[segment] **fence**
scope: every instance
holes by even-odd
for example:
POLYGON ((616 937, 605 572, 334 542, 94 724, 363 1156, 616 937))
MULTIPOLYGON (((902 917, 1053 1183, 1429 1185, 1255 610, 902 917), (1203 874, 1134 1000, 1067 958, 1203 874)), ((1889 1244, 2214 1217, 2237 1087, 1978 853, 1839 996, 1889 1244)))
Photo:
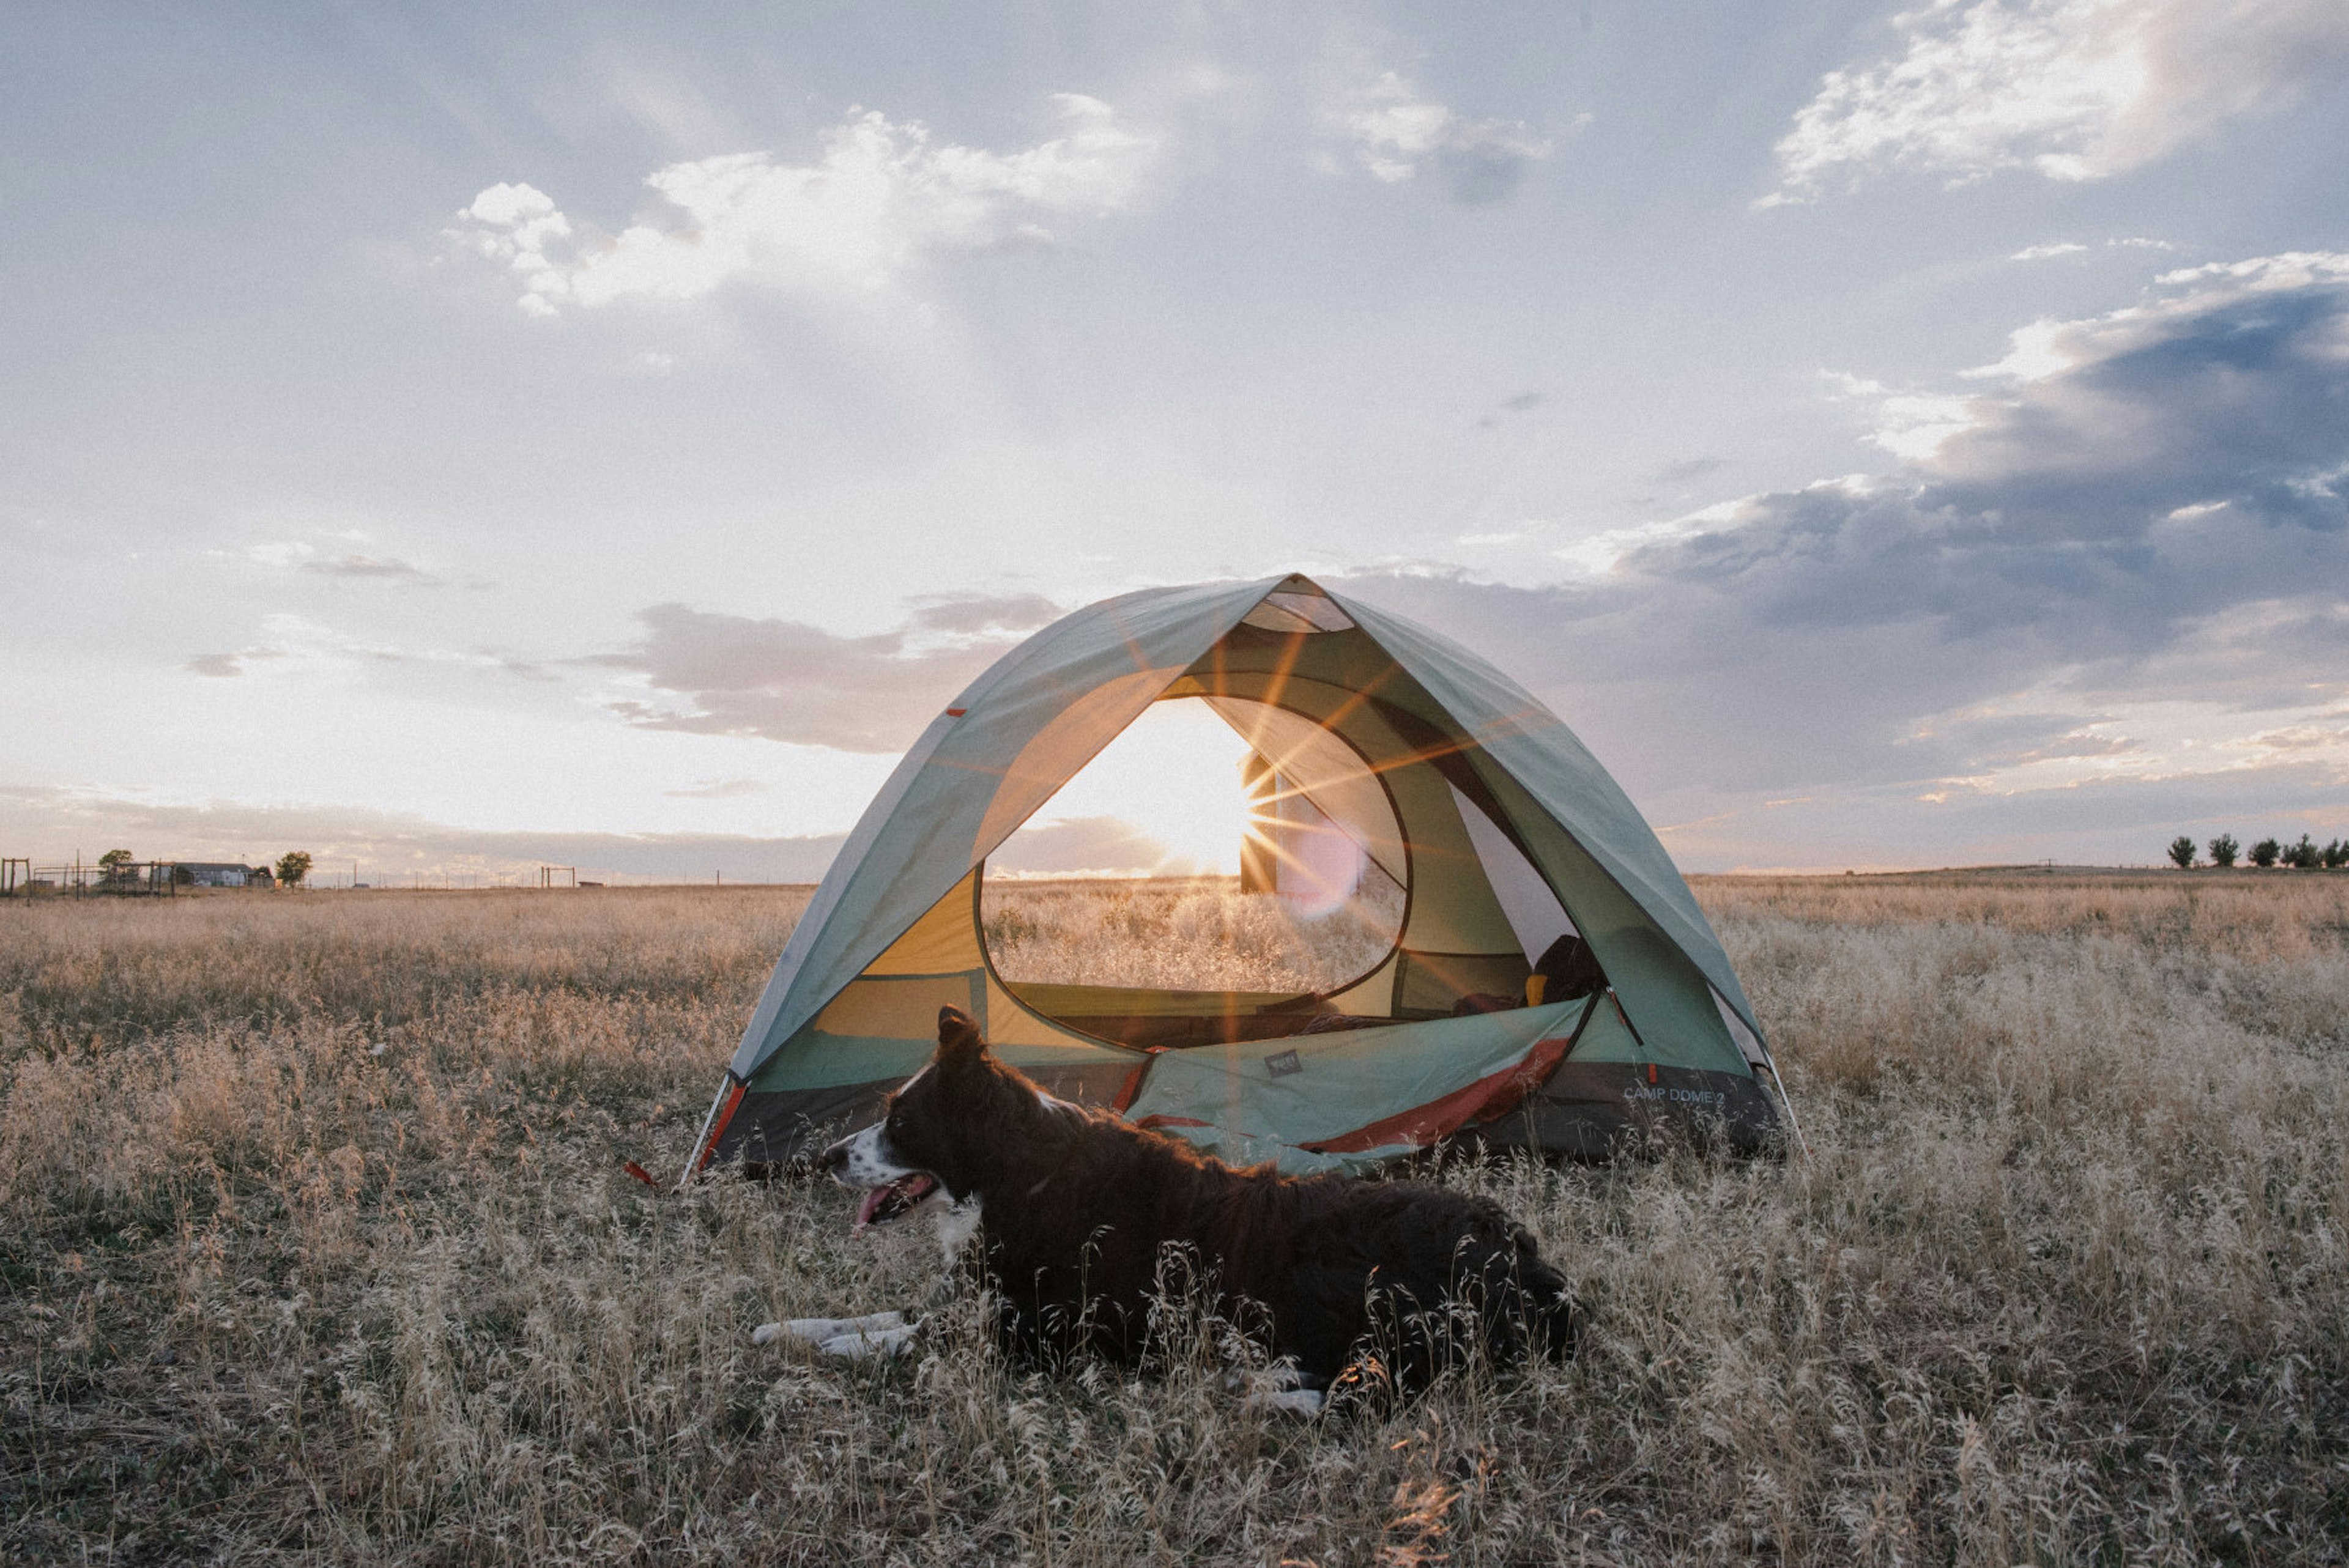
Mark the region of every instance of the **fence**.
POLYGON ((25 858, 0 858, 0 896, 174 896, 181 887, 193 885, 192 876, 171 861, 125 861, 102 864, 76 861, 68 864, 38 865, 25 858))

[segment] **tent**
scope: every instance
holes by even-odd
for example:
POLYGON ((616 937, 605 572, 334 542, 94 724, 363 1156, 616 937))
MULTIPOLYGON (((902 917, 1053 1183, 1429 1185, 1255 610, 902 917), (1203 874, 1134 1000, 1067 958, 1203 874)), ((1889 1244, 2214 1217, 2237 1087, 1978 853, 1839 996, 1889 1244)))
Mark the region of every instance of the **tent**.
POLYGON ((1449 639, 1293 574, 1256 583, 1143 590, 1077 610, 1007 653, 928 724, 838 852, 758 1002, 687 1166, 688 1178, 717 1159, 787 1161, 876 1115, 884 1097, 930 1057, 942 1004, 968 1011, 1001 1057, 1061 1097, 1102 1105, 1245 1163, 1271 1159, 1286 1171, 1360 1168, 1455 1139, 1602 1159, 1632 1137, 1678 1130, 1749 1150, 1775 1143, 1779 1117, 1755 1070, 1776 1071, 1737 976, 1688 886, 1636 808, 1569 730, 1523 688, 1449 639), (980 896, 988 856, 1152 703, 1202 697, 1250 744, 1252 787, 1298 804, 1283 817, 1340 831, 1406 892, 1395 944, 1370 973, 1327 995, 1044 985, 1006 980, 992 965, 981 934, 980 896), (1604 977, 1587 995, 1533 995, 1534 962, 1568 934, 1580 936, 1604 977))

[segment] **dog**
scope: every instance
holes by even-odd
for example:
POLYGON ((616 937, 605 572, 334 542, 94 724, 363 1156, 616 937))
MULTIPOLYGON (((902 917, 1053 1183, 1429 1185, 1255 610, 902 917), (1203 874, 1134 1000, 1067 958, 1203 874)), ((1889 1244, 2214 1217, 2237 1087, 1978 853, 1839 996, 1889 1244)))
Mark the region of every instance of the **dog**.
MULTIPOLYGON (((854 1222, 858 1232, 926 1212, 936 1217, 950 1275, 974 1264, 996 1298, 996 1331, 1009 1351, 1032 1365, 1087 1351, 1132 1366, 1151 1350, 1152 1305, 1175 1268, 1216 1312, 1260 1340, 1287 1376, 1271 1406, 1317 1415, 1333 1392, 1408 1394, 1478 1351, 1496 1365, 1572 1355, 1580 1315, 1565 1278, 1539 1256, 1534 1239, 1488 1200, 1421 1182, 1279 1177, 1268 1166, 1237 1169, 1174 1138, 1052 1097, 991 1054, 970 1018, 951 1006, 941 1011, 935 1058, 891 1097, 884 1120, 830 1145, 817 1165, 864 1196, 854 1222)), ((903 1355, 920 1331, 918 1315, 887 1313, 764 1326, 761 1343, 788 1335, 837 1356, 903 1355)))

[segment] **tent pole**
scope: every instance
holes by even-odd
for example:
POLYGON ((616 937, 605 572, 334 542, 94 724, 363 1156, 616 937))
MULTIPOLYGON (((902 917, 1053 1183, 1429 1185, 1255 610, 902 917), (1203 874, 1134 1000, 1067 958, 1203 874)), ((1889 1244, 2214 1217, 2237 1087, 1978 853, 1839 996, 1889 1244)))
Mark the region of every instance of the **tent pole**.
POLYGON ((1790 1127, 1795 1134, 1798 1148, 1807 1159, 1810 1152, 1791 1098, 1785 1085, 1775 1060, 1775 1056, 1757 1034, 1756 1039, 1762 1046, 1764 1063, 1769 1068, 1785 1110, 1790 1127))
POLYGON ((699 1162, 703 1149, 719 1111, 732 1084, 731 1074, 723 1078, 694 1141, 690 1148, 676 1190, 681 1192, 693 1177, 699 1162))

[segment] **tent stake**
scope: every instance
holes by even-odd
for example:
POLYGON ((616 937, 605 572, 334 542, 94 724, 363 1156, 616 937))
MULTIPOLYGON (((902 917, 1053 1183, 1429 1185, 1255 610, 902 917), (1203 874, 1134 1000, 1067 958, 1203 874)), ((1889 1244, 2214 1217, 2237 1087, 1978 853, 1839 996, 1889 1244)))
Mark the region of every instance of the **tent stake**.
POLYGON ((693 1144, 689 1150, 685 1166, 677 1185, 677 1191, 682 1191, 691 1180, 700 1162, 703 1148, 710 1134, 710 1130, 731 1085, 731 1077, 722 1078, 719 1087, 693 1144))

